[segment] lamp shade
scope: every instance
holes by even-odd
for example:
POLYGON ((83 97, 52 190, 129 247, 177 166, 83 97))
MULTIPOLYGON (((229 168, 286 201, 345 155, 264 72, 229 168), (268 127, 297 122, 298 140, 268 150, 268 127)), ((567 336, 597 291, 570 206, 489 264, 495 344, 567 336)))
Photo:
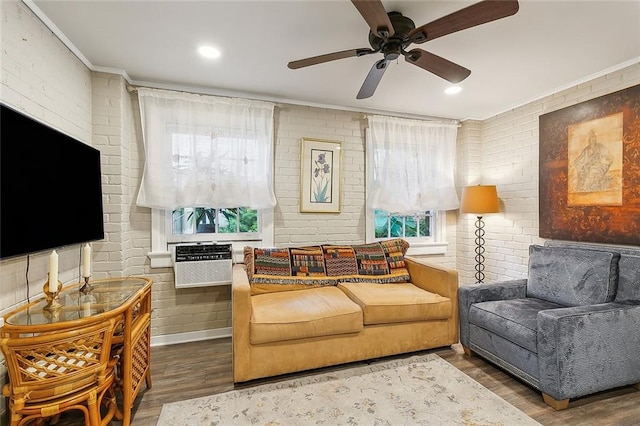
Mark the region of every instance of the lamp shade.
POLYGON ((477 185, 463 188, 462 193, 460 209, 460 213, 472 213, 476 214, 491 213, 495 213, 499 212, 499 206, 496 187, 495 185, 477 185))

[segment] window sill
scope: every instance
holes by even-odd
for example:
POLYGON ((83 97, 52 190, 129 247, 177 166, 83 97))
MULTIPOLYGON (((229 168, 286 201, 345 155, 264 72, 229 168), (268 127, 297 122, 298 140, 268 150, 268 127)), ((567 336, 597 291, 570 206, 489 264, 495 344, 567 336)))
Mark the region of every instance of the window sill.
POLYGON ((406 256, 436 255, 442 255, 446 254, 447 248, 449 244, 446 242, 410 242, 410 246, 407 252, 406 256))
POLYGON ((173 262, 172 253, 169 251, 155 251, 147 253, 150 260, 150 268, 162 268, 173 267, 173 262))

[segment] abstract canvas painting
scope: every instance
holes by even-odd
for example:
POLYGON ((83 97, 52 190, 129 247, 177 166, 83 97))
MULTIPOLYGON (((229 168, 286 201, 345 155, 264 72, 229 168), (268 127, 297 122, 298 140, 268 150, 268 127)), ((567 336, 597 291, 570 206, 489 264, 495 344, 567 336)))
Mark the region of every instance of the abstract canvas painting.
POLYGON ((539 203, 540 237, 554 239, 640 245, 640 84, 616 92, 580 103, 576 105, 541 115, 539 119, 539 203))

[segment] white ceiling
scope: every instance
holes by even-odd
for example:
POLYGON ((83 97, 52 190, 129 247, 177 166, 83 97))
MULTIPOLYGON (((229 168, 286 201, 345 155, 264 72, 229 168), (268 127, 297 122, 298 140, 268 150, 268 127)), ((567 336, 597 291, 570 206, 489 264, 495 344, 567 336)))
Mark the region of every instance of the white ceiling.
MULTIPOLYGON (((374 62, 382 58, 382 54, 343 59, 296 70, 286 68, 289 61, 353 48, 368 48, 368 25, 349 0, 299 1, 185 1, 84 1, 24 0, 59 35, 95 70, 123 70, 134 84, 225 95, 230 95, 350 109, 459 119, 486 118, 596 76, 640 61, 640 0, 611 1, 577 0, 564 1, 520 0, 520 11, 513 16, 445 36, 418 46, 472 70, 471 76, 460 83, 464 91, 454 96, 442 94, 450 83, 401 59, 387 70, 374 96, 364 100, 356 100, 356 94, 374 62), (216 45, 222 50, 222 58, 216 61, 202 59, 195 51, 200 44, 216 45)), ((386 11, 398 11, 411 18, 419 26, 467 6, 476 1, 382 1, 386 11)))

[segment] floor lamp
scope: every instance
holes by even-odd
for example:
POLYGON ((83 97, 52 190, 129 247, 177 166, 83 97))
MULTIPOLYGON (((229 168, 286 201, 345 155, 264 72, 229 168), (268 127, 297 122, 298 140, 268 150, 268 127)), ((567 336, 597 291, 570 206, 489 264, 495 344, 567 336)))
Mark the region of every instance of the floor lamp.
POLYGON ((484 228, 484 222, 481 216, 486 213, 495 213, 499 212, 499 208, 496 185, 478 185, 476 186, 470 186, 463 188, 460 213, 469 213, 474 214, 478 217, 476 221, 475 240, 476 246, 475 250, 476 256, 475 255, 476 264, 475 271, 476 283, 482 283, 484 279, 484 237, 485 233, 484 228))

